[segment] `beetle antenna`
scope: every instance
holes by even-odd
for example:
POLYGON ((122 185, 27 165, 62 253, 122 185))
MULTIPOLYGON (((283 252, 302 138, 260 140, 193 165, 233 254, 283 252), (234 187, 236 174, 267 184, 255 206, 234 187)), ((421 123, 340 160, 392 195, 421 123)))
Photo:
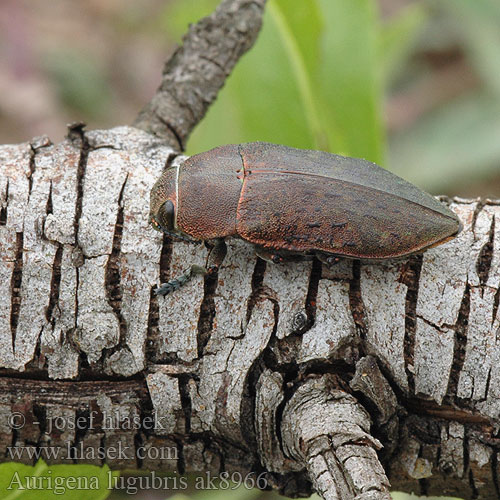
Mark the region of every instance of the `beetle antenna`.
POLYGON ((193 265, 182 275, 167 282, 155 288, 153 292, 156 296, 160 295, 164 296, 180 288, 186 284, 195 275, 203 275, 208 273, 207 268, 196 265, 193 265))
POLYGON ((184 241, 195 244, 200 244, 200 241, 194 240, 186 236, 173 232, 170 231, 163 226, 158 223, 158 227, 160 228, 163 233, 170 237, 175 239, 184 241))

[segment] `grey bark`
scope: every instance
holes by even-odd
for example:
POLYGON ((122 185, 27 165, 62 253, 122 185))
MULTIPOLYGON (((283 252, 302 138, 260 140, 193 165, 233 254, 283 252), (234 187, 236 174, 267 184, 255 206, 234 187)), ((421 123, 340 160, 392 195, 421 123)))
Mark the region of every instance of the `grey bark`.
POLYGON ((112 467, 175 471, 265 473, 265 484, 290 496, 308 496, 314 488, 326 499, 388 499, 389 480, 392 488, 423 493, 454 494, 467 498, 494 498, 498 497, 499 363, 498 347, 500 284, 498 202, 450 199, 450 206, 462 219, 465 229, 458 239, 424 254, 399 261, 368 265, 347 260, 328 270, 317 261, 268 266, 241 240, 230 241, 228 254, 216 277, 196 280, 166 299, 154 297, 153 286, 181 273, 189 264, 205 262, 206 249, 163 239, 148 226, 148 192, 166 165, 185 160, 178 153, 241 54, 253 43, 259 27, 264 1, 224 1, 213 15, 192 28, 169 62, 159 91, 132 127, 86 133, 75 125, 61 144, 54 145, 46 138, 0 149, 0 450, 4 460, 12 460, 11 450, 33 447, 50 462, 107 463, 112 467), (127 456, 82 459, 77 450, 109 449, 127 446, 127 456), (57 459, 49 459, 43 445, 62 449, 57 459), (166 456, 137 454, 138 450, 169 450, 166 456), (24 424, 17 429, 11 416, 17 412, 24 424), (58 430, 52 425, 55 416, 62 417, 58 430), (107 416, 114 418, 114 425, 105 425, 107 416))
MULTIPOLYGON (((9 447, 35 446, 112 447, 120 443, 130 449, 176 449, 165 458, 90 459, 117 468, 145 468, 156 470, 266 473, 266 484, 290 496, 307 495, 314 489, 325 498, 388 498, 388 488, 432 494, 453 494, 468 498, 496 498, 498 491, 499 359, 500 230, 495 223, 500 211, 497 201, 449 200, 465 227, 458 239, 409 259, 373 264, 345 260, 330 269, 315 261, 270 265, 256 258, 251 247, 239 240, 229 240, 227 257, 215 279, 200 277, 165 299, 152 295, 154 285, 182 272, 190 263, 203 263, 207 250, 202 246, 169 242, 148 226, 148 191, 166 164, 184 160, 152 135, 125 126, 114 130, 87 132, 74 127, 67 140, 55 146, 42 137, 29 144, 0 147, 0 333, 0 365, 0 444, 3 460, 9 460, 9 447), (103 416, 116 414, 123 421, 140 420, 139 428, 104 428, 103 416), (12 429, 8 417, 17 410, 26 418, 24 427, 12 429), (55 415, 66 417, 67 427, 57 432, 50 425, 55 415), (77 416, 86 424, 77 431, 70 426, 77 416)), ((82 463, 68 451, 56 461, 82 463)))

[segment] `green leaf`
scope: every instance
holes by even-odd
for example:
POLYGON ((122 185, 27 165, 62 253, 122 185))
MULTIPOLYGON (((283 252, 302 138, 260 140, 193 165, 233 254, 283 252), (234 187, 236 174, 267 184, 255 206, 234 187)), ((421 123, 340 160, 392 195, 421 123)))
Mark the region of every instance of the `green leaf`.
POLYGON ((384 151, 384 132, 381 119, 381 101, 382 91, 380 66, 378 62, 378 20, 376 6, 374 0, 320 0, 326 27, 323 38, 321 71, 320 81, 325 99, 328 104, 326 111, 329 119, 333 120, 344 135, 344 153, 350 156, 363 157, 379 163, 383 163, 384 151))
MULTIPOLYGON (((249 488, 242 486, 236 487, 236 484, 228 485, 225 482, 224 489, 218 488, 210 490, 199 490, 189 498, 193 500, 253 500, 262 496, 262 491, 257 488, 249 488)), ((173 497, 171 500, 185 500, 187 499, 173 497)))
MULTIPOLYGON (((222 144, 263 140, 302 147, 314 147, 313 131, 308 127, 308 121, 293 65, 290 59, 290 49, 285 46, 281 33, 269 8, 266 8, 263 27, 256 44, 239 62, 205 118, 195 131, 189 145, 188 152, 197 152, 222 144)), ((310 18, 304 19, 304 23, 314 22, 314 15, 310 18)), ((297 4, 303 0, 290 0, 290 4, 297 4)))
POLYGON ((255 46, 239 62, 216 101, 194 133, 189 143, 188 152, 194 153, 223 144, 262 140, 305 148, 317 148, 366 158, 380 162, 383 157, 385 137, 380 115, 382 96, 378 58, 378 21, 374 0, 270 0, 266 9, 263 27, 255 46))
POLYGON ((280 34, 282 37, 286 36, 293 39, 292 42, 296 50, 297 54, 289 53, 289 58, 300 57, 309 74, 313 74, 321 63, 319 50, 322 34, 325 28, 324 23, 324 17, 318 0, 309 0, 305 2, 302 0, 275 0, 270 2, 271 16, 275 18, 276 11, 279 11, 286 25, 287 34, 280 30, 280 34))
POLYGON ((100 467, 82 464, 74 465, 47 465, 41 458, 35 466, 31 466, 12 462, 0 464, 0 497, 4 500, 54 500, 62 497, 66 500, 105 500, 111 492, 108 488, 114 477, 118 477, 119 473, 110 471, 108 466, 100 467))
MULTIPOLYGON (((318 39, 320 20, 317 10, 311 8, 317 4, 313 2, 307 5, 311 12, 302 12, 302 16, 308 14, 314 18, 307 25, 302 22, 297 23, 299 10, 287 8, 283 1, 277 0, 269 3, 268 7, 288 58, 297 85, 308 127, 311 133, 314 146, 319 149, 327 149, 328 145, 324 136, 317 99, 314 94, 315 90, 311 78, 311 74, 317 71, 318 39), (301 28, 305 26, 310 29, 306 32, 301 28), (303 36, 296 36, 302 32, 303 36), (311 30, 311 26, 317 28, 311 30)), ((305 4, 301 3, 303 9, 305 4)))

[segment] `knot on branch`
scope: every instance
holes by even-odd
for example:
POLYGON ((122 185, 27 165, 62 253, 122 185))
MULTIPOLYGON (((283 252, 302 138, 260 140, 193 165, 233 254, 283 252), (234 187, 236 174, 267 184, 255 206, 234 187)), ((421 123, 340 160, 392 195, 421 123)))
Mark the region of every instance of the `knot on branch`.
POLYGON ((382 447, 381 443, 370 434, 371 419, 368 413, 353 396, 336 387, 333 375, 325 375, 318 378, 311 378, 298 388, 285 407, 281 424, 282 446, 285 455, 292 458, 306 469, 316 491, 325 499, 390 499, 389 490, 389 482, 375 452, 382 447))

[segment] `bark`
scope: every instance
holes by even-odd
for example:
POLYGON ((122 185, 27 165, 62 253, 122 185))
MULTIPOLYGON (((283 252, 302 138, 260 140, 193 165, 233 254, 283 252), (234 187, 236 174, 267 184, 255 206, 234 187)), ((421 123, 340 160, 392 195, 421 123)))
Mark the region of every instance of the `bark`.
POLYGON ((495 223, 500 207, 496 201, 446 200, 465 224, 460 238, 417 257, 371 265, 347 260, 329 269, 317 261, 269 265, 255 256, 251 247, 239 240, 229 241, 229 252, 217 276, 197 279, 171 296, 155 298, 152 287, 182 273, 190 264, 204 264, 207 248, 162 239, 147 223, 149 191, 164 167, 185 160, 178 154, 239 57, 252 44, 259 29, 264 1, 225 0, 213 15, 193 26, 166 66, 161 88, 136 121, 136 126, 85 133, 80 125, 69 128, 68 139, 57 145, 42 137, 25 144, 0 147, 0 450, 3 460, 36 461, 27 453, 33 450, 50 462, 109 464, 113 468, 141 468, 158 471, 263 474, 260 484, 292 496, 308 496, 314 489, 327 499, 389 499, 388 488, 424 493, 455 494, 469 499, 498 497, 499 359, 499 231, 495 223))
POLYGON ((431 494, 453 494, 468 498, 494 498, 498 495, 499 332, 500 231, 495 221, 500 211, 497 201, 448 200, 465 225, 458 239, 405 260, 369 264, 346 260, 328 269, 317 261, 269 265, 254 256, 252 248, 241 240, 230 240, 226 258, 216 278, 198 278, 170 296, 158 298, 151 293, 155 285, 177 275, 192 263, 203 263, 207 250, 184 242, 172 244, 148 226, 148 192, 164 166, 185 159, 153 136, 130 127, 85 133, 76 126, 65 141, 54 146, 44 137, 27 144, 0 147, 0 334, 1 387, 0 396, 0 443, 3 460, 13 460, 8 447, 64 447, 56 462, 82 462, 79 450, 122 446, 131 452, 128 457, 87 457, 87 461, 121 467, 178 471, 212 471, 266 472, 266 484, 290 496, 307 495, 315 488, 325 498, 388 498, 388 488, 431 494), (136 450, 169 450, 168 457, 135 457, 136 450), (10 419, 18 412, 25 424, 16 430, 10 419), (103 425, 113 415, 121 425, 103 425), (54 429, 56 415, 65 425, 54 429))

